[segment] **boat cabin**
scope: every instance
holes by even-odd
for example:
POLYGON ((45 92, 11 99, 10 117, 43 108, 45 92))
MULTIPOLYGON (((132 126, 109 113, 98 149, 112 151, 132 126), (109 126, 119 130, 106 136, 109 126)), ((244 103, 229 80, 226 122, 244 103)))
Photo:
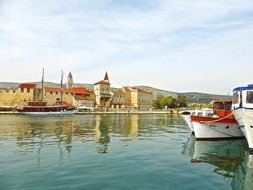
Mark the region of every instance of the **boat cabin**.
POLYGON ((223 117, 229 115, 231 112, 232 101, 230 100, 216 100, 214 101, 213 102, 213 111, 214 115, 217 115, 219 117, 223 117))
POLYGON ((28 102, 27 106, 47 106, 47 102, 43 101, 32 101, 28 102))
POLYGON ((240 87, 238 87, 233 90, 232 108, 234 110, 240 108, 252 108, 253 110, 253 84, 249 84, 251 85, 240 87))

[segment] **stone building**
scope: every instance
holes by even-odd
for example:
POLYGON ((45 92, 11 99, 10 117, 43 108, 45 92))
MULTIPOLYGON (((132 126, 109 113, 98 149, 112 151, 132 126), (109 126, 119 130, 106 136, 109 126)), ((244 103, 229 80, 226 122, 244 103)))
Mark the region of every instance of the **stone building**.
POLYGON ((123 88, 126 93, 126 105, 130 107, 134 108, 140 111, 145 111, 149 110, 152 106, 151 107, 152 101, 152 97, 153 99, 152 92, 145 90, 132 87, 126 86, 128 87, 123 87, 123 88))
POLYGON ((97 106, 103 110, 107 110, 110 108, 129 108, 138 110, 142 111, 149 110, 152 106, 152 93, 147 90, 128 86, 121 88, 111 88, 108 73, 106 72, 103 80, 101 80, 94 84, 94 91, 90 91, 82 87, 73 87, 73 77, 71 73, 68 74, 66 88, 61 88, 43 87, 43 89, 36 87, 36 84, 28 83, 22 83, 16 88, 11 89, 5 88, 0 89, 0 107, 6 106, 19 107, 26 105, 28 101, 38 101, 42 100, 48 102, 48 104, 53 104, 61 100, 66 103, 76 106, 83 106, 92 107, 97 106))
POLYGON ((74 96, 73 101, 74 99, 73 105, 77 106, 81 106, 94 107, 95 105, 95 95, 93 91, 90 91, 84 88, 81 87, 71 88, 73 95, 74 93, 74 96))
POLYGON ((4 88, 0 89, 0 106, 4 106, 17 107, 24 106, 29 101, 35 100, 34 99, 35 92, 36 86, 36 84, 26 83, 22 83, 16 88, 10 89, 4 88))
POLYGON ((53 104, 58 101, 61 101, 61 95, 62 97, 62 102, 73 105, 74 106, 78 106, 85 105, 90 107, 94 107, 95 101, 95 97, 93 93, 82 87, 74 87, 70 89, 53 88, 45 87, 44 90, 44 101, 47 101, 49 105, 50 104, 53 104))
POLYGON ((110 90, 110 85, 109 78, 107 72, 106 73, 103 80, 101 80, 98 82, 94 84, 94 92, 96 99, 96 105, 102 109, 108 109, 110 106, 111 95, 110 90))
POLYGON ((68 78, 67 84, 68 88, 61 88, 43 87, 43 89, 36 87, 36 84, 28 83, 22 83, 16 88, 11 89, 5 88, 0 88, 0 107, 4 107, 8 106, 13 107, 21 107, 25 105, 30 101, 47 101, 48 105, 52 105, 62 100, 62 102, 68 104, 76 106, 81 105, 85 105, 90 107, 94 107, 95 103, 95 97, 94 92, 88 90, 82 87, 73 87, 73 78, 71 73, 69 73, 68 78))
POLYGON ((128 106, 127 102, 126 104, 127 96, 127 95, 123 88, 111 88, 111 97, 112 97, 110 102, 111 108, 127 108, 128 106))

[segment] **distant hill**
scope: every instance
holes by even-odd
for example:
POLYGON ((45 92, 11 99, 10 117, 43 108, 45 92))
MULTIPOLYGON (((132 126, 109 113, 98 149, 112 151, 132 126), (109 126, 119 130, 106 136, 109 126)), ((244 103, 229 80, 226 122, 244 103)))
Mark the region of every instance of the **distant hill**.
MULTIPOLYGON (((174 98, 176 98, 178 96, 186 96, 188 103, 209 103, 214 100, 217 99, 229 99, 233 98, 231 96, 221 95, 210 94, 206 93, 194 92, 178 93, 170 91, 163 90, 152 87, 146 86, 134 86, 134 87, 151 91, 154 94, 153 99, 157 99, 155 98, 159 95, 167 96, 171 96, 174 98)), ((0 88, 17 88, 20 83, 8 82, 0 82, 0 88)), ((74 83, 73 87, 82 87, 86 88, 90 90, 93 90, 93 84, 81 83, 74 83)), ((44 82, 44 86, 51 87, 60 87, 60 84, 51 82, 44 82)), ((36 83, 37 87, 39 88, 41 87, 41 83, 40 81, 38 82, 30 82, 32 83, 36 83)))
MULTIPOLYGON (((16 88, 18 87, 20 83, 8 82, 0 82, 0 88, 16 88)), ((86 88, 90 90, 93 90, 93 86, 92 84, 80 83, 74 83, 73 86, 76 87, 82 87, 86 88)), ((52 82, 46 82, 45 80, 44 85, 46 87, 59 88, 60 86, 60 84, 52 82)), ((35 83, 38 88, 42 87, 41 86, 41 81, 37 81, 39 82, 26 82, 29 83, 35 83)), ((66 85, 67 84, 62 85, 65 87, 66 85)))
POLYGON ((155 98, 159 95, 166 96, 170 96, 174 98, 176 98, 178 96, 176 92, 173 92, 159 89, 147 86, 133 86, 140 89, 142 89, 147 90, 152 92, 153 94, 153 99, 157 99, 155 98))
POLYGON ((0 82, 0 88, 8 88, 13 89, 11 88, 15 88, 21 83, 7 82, 0 82))
POLYGON ((152 87, 146 86, 135 86, 135 87, 152 91, 154 95, 154 97, 152 98, 156 99, 156 96, 159 95, 167 96, 171 96, 174 98, 176 98, 178 96, 185 96, 187 99, 188 103, 205 103, 207 104, 216 99, 232 99, 232 97, 230 96, 222 95, 210 94, 206 93, 194 92, 178 93, 164 90, 158 89, 152 87))
POLYGON ((185 93, 178 93, 178 95, 187 97, 188 103, 210 103, 212 101, 216 99, 232 99, 232 97, 231 96, 223 95, 219 95, 203 93, 195 92, 189 92, 185 93))

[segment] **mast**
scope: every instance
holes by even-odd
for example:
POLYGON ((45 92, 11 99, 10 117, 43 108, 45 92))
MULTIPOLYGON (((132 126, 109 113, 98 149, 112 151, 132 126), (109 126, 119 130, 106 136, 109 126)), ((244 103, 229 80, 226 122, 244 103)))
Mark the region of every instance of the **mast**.
POLYGON ((42 75, 41 88, 41 94, 42 92, 41 99, 42 103, 43 101, 44 87, 44 67, 42 71, 42 75))
POLYGON ((64 74, 61 70, 61 97, 60 101, 62 104, 63 94, 63 78, 64 74))

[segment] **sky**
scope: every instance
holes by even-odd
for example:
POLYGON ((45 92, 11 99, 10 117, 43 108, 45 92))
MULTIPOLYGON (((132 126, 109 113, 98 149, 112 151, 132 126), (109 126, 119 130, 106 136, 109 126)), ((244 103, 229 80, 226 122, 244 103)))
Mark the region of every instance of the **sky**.
POLYGON ((253 0, 248 0, 101 0, 0 0, 0 82, 28 82, 41 80, 42 67, 45 69, 45 80, 60 83, 61 69, 65 74, 65 79, 70 71, 75 83, 94 83, 102 79, 107 70, 110 80, 111 86, 115 87, 144 85, 175 92, 202 92, 216 94, 231 94, 234 87, 253 83, 253 0))

